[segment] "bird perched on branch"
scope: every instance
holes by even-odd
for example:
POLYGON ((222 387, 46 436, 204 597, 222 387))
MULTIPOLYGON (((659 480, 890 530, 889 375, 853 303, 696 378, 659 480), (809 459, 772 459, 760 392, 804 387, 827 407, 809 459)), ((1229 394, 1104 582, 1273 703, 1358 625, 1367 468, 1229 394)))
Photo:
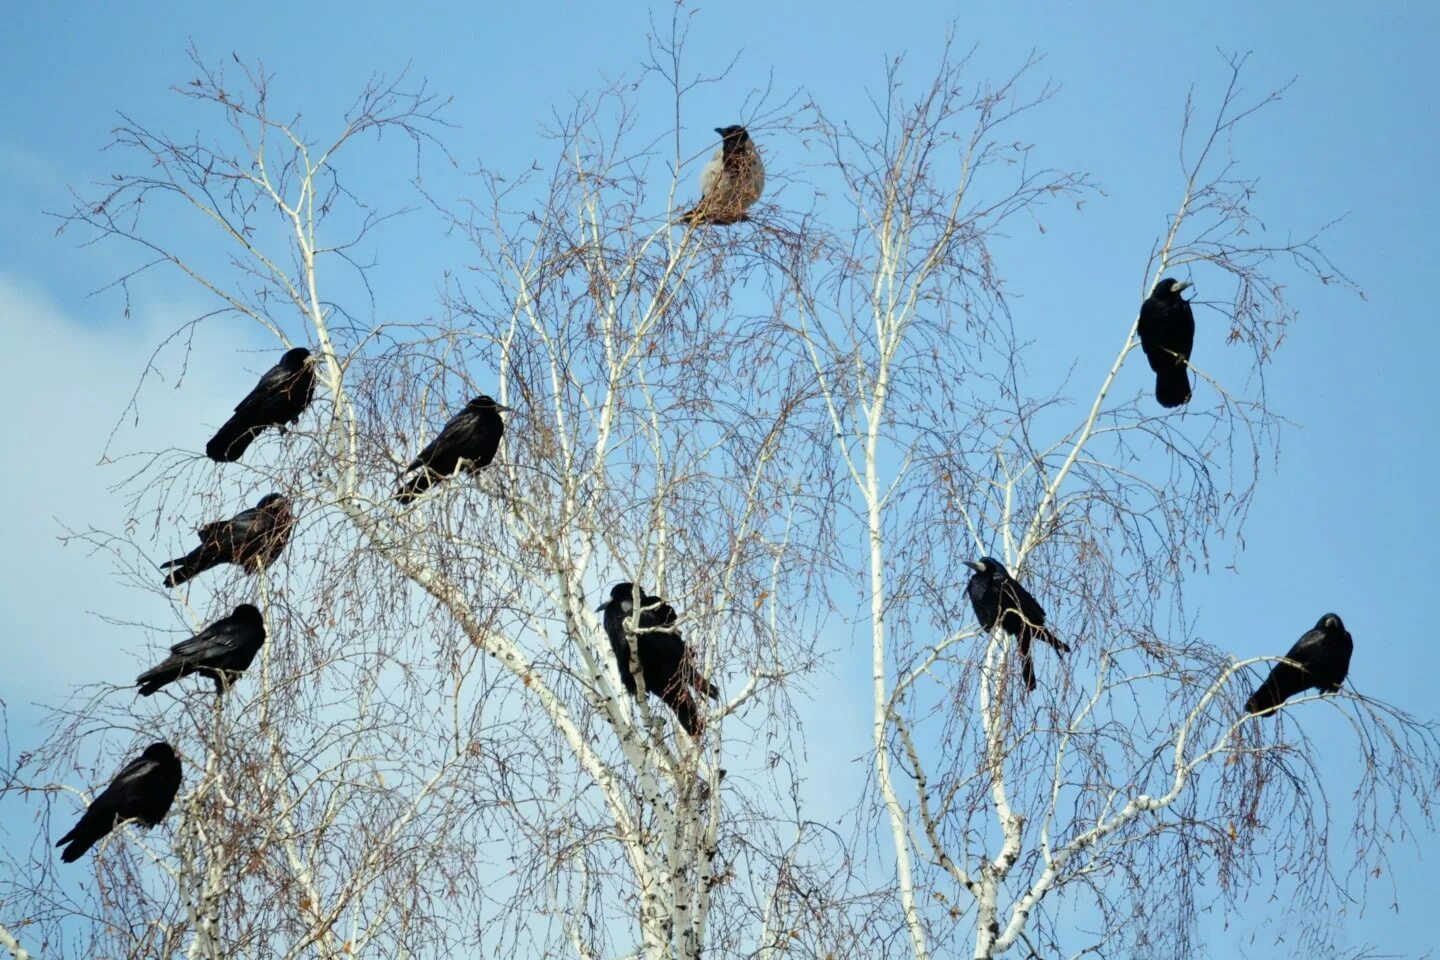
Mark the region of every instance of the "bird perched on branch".
POLYGON ((596 608, 604 613, 603 623, 617 662, 622 682, 629 693, 639 699, 638 687, 632 666, 631 637, 635 639, 635 658, 643 675, 646 690, 659 696, 675 714, 680 723, 692 737, 698 737, 704 728, 704 720, 698 712, 691 687, 714 700, 719 698, 719 690, 702 675, 676 626, 676 613, 661 597, 646 594, 632 583, 625 582, 613 587, 608 601, 596 608))
POLYGON ((57 841, 55 847, 65 846, 60 859, 67 863, 74 862, 119 824, 128 821, 136 821, 147 827, 153 827, 161 821, 169 810, 181 782, 181 763, 169 743, 157 742, 147 747, 140 756, 128 763, 86 810, 75 827, 57 841))
POLYGON ((220 695, 247 669, 266 640, 266 629, 260 612, 253 604, 238 605, 232 614, 213 623, 193 637, 172 646, 170 655, 162 663, 140 675, 136 681, 141 696, 150 696, 166 685, 190 674, 199 674, 213 679, 216 694, 220 695))
POLYGON ((435 483, 458 472, 462 465, 467 472, 473 473, 490 464, 495 456, 505 426, 499 413, 512 409, 498 403, 488 395, 480 395, 472 400, 455 416, 447 422, 441 431, 408 466, 405 472, 420 470, 415 476, 402 483, 394 498, 403 504, 416 499, 435 483))
POLYGON ((998 622, 1007 634, 1017 639, 1022 667, 1022 674, 1027 690, 1034 690, 1037 685, 1030 645, 1034 639, 1044 640, 1062 654, 1071 649, 1045 626, 1046 615, 1043 609, 1030 593, 1011 576, 1003 564, 989 556, 977 561, 964 561, 974 572, 967 585, 967 592, 980 625, 988 631, 993 630, 998 622))
POLYGON ((1340 618, 1332 613, 1327 613, 1291 647, 1284 660, 1275 664, 1266 680, 1250 697, 1244 707, 1248 713, 1264 715, 1274 712, 1287 699, 1311 688, 1320 689, 1324 693, 1337 693, 1346 678, 1353 650, 1353 640, 1340 618))
POLYGON ((1192 397, 1188 372, 1188 363, 1193 347, 1195 331, 1195 322, 1190 303, 1181 297, 1181 292, 1192 285, 1188 282, 1165 278, 1157 283, 1151 294, 1142 304, 1138 324, 1138 335, 1151 368, 1156 374, 1156 398, 1163 407, 1172 408, 1185 404, 1192 397))
POLYGON ((226 563, 241 565, 248 572, 254 574, 262 565, 269 567, 286 545, 293 529, 294 517, 284 496, 272 493, 262 498, 255 507, 240 513, 228 520, 212 522, 199 528, 200 546, 185 555, 162 564, 162 569, 172 568, 164 581, 167 586, 179 586, 205 570, 226 563))
POLYGON ((682 217, 692 225, 702 224, 731 225, 748 219, 747 211, 763 193, 765 182, 764 165, 756 147, 744 126, 732 125, 715 129, 723 141, 700 173, 701 198, 698 204, 682 217))
POLYGON ((237 406, 233 415, 206 445, 207 457, 218 462, 233 462, 240 458, 254 439, 268 426, 277 426, 283 435, 287 423, 294 423, 312 400, 314 389, 314 359, 307 348, 298 347, 287 351, 276 365, 267 371, 252 390, 237 406))

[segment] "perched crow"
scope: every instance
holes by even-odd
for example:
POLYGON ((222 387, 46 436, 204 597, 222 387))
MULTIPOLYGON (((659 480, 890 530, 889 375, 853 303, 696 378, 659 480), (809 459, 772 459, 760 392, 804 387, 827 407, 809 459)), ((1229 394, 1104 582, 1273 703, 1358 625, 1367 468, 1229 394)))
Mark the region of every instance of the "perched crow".
POLYGON ((636 637, 639 662, 647 691, 658 695, 674 712, 681 724, 692 737, 698 737, 704 727, 704 720, 698 713, 690 686, 712 699, 719 699, 719 690, 701 674, 675 625, 676 615, 672 607, 660 597, 646 594, 631 583, 621 583, 612 588, 609 600, 596 609, 604 612, 604 627, 616 659, 622 681, 629 694, 638 697, 637 683, 631 669, 630 637, 636 637), (634 616, 634 602, 638 595, 641 605, 638 617, 634 616))
POLYGON ((683 215, 683 220, 696 225, 703 223, 730 225, 748 219, 746 211, 756 202, 764 190, 765 180, 764 166, 758 151, 745 128, 738 124, 715 129, 722 137, 722 143, 701 171, 701 199, 695 208, 683 215))
POLYGON ((964 561, 974 572, 967 585, 967 592, 979 622, 988 631, 994 629, 998 621, 1006 633, 1017 639, 1021 659, 1023 680, 1028 690, 1034 690, 1037 684, 1031 652, 1031 641, 1038 638, 1048 643, 1061 653, 1069 652, 1071 648, 1045 627, 1045 611, 1028 591, 1014 579, 1000 562, 989 556, 977 561, 964 561))
POLYGON ((272 493, 262 498, 254 508, 242 512, 229 520, 209 523, 198 529, 201 545, 184 556, 168 561, 161 569, 173 568, 164 581, 167 586, 179 586, 203 571, 224 563, 232 563, 243 566, 248 572, 255 573, 261 565, 269 566, 284 548, 292 531, 294 519, 285 496, 272 493))
POLYGON ((237 406, 233 415, 206 445, 207 457, 218 462, 233 462, 240 458, 251 443, 266 427, 277 426, 283 434, 286 424, 295 422, 312 400, 314 389, 314 361, 308 349, 297 347, 286 352, 277 364, 265 373, 254 388, 237 406))
POLYGON ((232 614, 210 625, 194 637, 172 646, 170 656, 160 664, 139 676, 136 681, 141 696, 150 696, 167 684, 193 673, 212 678, 218 696, 247 669, 266 640, 266 630, 260 611, 249 603, 237 606, 232 614))
POLYGON ((1194 341, 1195 323, 1191 305, 1180 295, 1191 283, 1166 278, 1159 281, 1142 305, 1138 325, 1138 333, 1150 366, 1156 374, 1156 398, 1163 407, 1172 408, 1185 404, 1192 396, 1187 367, 1194 341))
POLYGON ((402 484, 394 497, 403 504, 416 499, 437 481, 456 474, 463 460, 467 472, 475 472, 492 463, 505 427, 499 412, 512 409, 498 403, 488 395, 481 395, 471 400, 441 431, 406 468, 407 473, 419 468, 419 473, 402 484))
POLYGON ((74 862, 119 823, 133 820, 152 828, 166 815, 178 790, 181 779, 181 764, 170 745, 164 742, 156 742, 147 747, 141 755, 126 765, 83 814, 77 825, 54 845, 67 847, 60 856, 64 863, 74 862))
POLYGON ((1324 693, 1338 692, 1347 675, 1353 649, 1353 641, 1338 615, 1327 613, 1292 646, 1284 661, 1275 664, 1267 678, 1248 700, 1245 708, 1248 713, 1265 715, 1273 712, 1289 698, 1310 688, 1318 688, 1324 693))

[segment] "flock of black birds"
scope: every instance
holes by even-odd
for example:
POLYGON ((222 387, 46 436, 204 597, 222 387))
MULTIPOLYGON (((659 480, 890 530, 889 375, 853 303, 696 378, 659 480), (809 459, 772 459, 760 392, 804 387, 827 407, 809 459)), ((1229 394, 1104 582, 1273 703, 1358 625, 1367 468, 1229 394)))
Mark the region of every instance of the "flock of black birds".
MULTIPOLYGON (((639 672, 646 692, 661 698, 690 737, 699 737, 706 726, 695 693, 718 700, 720 690, 702 674, 680 632, 675 611, 665 600, 628 581, 615 585, 599 608, 623 686, 633 698, 641 699, 639 672)), ((153 827, 167 814, 181 783, 181 762, 168 742, 156 742, 125 766, 87 809, 75 827, 59 840, 62 862, 74 862, 119 824, 130 821, 153 827)), ((218 564, 236 564, 252 574, 273 563, 289 541, 296 520, 285 496, 274 492, 232 518, 199 527, 199 547, 163 565, 166 586, 177 587, 218 564)), ((146 697, 192 673, 211 679, 221 696, 250 665, 268 638, 262 614, 253 604, 244 603, 194 636, 171 647, 169 657, 137 678, 139 694, 146 697)), ((238 461, 261 432, 295 423, 314 397, 316 361, 308 349, 299 347, 288 350, 243 400, 205 448, 208 458, 221 463, 238 461)), ((482 469, 495 459, 504 430, 503 406, 487 395, 474 397, 406 467, 394 499, 408 505, 444 479, 482 469)), ((1038 686, 1031 647, 1039 639, 1063 654, 1071 650, 1047 625, 1045 610, 997 559, 987 557, 966 563, 974 572, 965 588, 980 625, 988 632, 998 627, 1016 640, 1026 691, 1038 686)), ((1196 329, 1191 306, 1180 294, 1191 284, 1165 277, 1142 304, 1137 329, 1142 348, 1156 377, 1156 400, 1166 408, 1180 407, 1192 397, 1188 369, 1196 329)), ((1271 714, 1287 699, 1313 687, 1329 694, 1338 691, 1348 672, 1353 642, 1338 616, 1328 613, 1296 643, 1245 704, 1251 714, 1271 714)), ((680 219, 690 225, 730 225, 745 221, 764 188, 766 174, 758 151, 743 125, 716 128, 723 141, 701 173, 701 201, 680 219)))

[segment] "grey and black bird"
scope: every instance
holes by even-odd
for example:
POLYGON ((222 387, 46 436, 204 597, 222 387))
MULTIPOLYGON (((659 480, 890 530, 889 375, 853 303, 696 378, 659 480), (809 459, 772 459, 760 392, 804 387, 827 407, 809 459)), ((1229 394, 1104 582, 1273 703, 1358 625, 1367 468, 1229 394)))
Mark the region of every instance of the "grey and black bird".
POLYGON ((217 462, 233 462, 240 458, 254 439, 267 427, 276 426, 283 434, 287 424, 294 423, 312 400, 315 386, 314 361, 308 348, 298 347, 287 351, 276 365, 267 371, 252 390, 237 406, 233 415, 206 445, 206 455, 217 462))
POLYGON ((1163 407, 1172 408, 1185 404, 1191 397, 1188 363, 1194 345, 1195 323, 1191 305, 1180 294, 1192 284, 1165 277, 1158 282, 1141 307, 1137 331, 1149 365, 1156 375, 1156 398, 1163 407))
POLYGON ((136 681, 141 696, 150 696, 166 685, 190 674, 208 677, 214 682, 216 695, 222 694, 250 665, 266 640, 266 630, 261 613, 254 605, 246 603, 236 607, 232 614, 212 623, 198 634, 171 647, 170 654, 162 663, 140 675, 136 681))
POLYGON ((171 806, 181 782, 181 763, 169 743, 157 742, 147 747, 140 756, 128 763, 90 805, 74 828, 58 840, 55 846, 65 846, 60 859, 67 863, 74 862, 120 823, 134 821, 151 828, 163 819, 171 806))
POLYGON ((702 675, 676 626, 677 617, 673 608, 660 597, 648 594, 627 581, 613 587, 608 600, 596 609, 604 612, 603 625, 615 656, 622 682, 629 693, 638 698, 638 685, 631 666, 631 640, 635 642, 635 652, 647 691, 660 697, 675 714, 680 723, 692 737, 698 737, 704 729, 704 719, 700 714, 691 688, 712 699, 719 699, 719 689, 702 675))
POLYGON ((473 473, 490 464, 495 456, 505 427, 500 412, 511 410, 487 395, 480 395, 470 401, 458 414, 448 421, 440 432, 407 467, 405 472, 418 471, 413 477, 402 483, 394 498, 403 503, 409 503, 417 498, 437 482, 455 474, 463 467, 468 472, 473 473))
POLYGON ((701 199, 695 207, 683 215, 684 221, 695 225, 702 224, 731 225, 748 219, 747 211, 763 193, 765 182, 764 165, 757 148, 744 127, 739 124, 715 129, 722 138, 721 145, 707 162, 700 176, 701 199))
POLYGON ((1267 678, 1247 701, 1245 708, 1248 713, 1265 715, 1273 712, 1289 698, 1314 687, 1325 693, 1337 693, 1346 679, 1353 650, 1352 637, 1337 614, 1327 613, 1293 645, 1282 661, 1275 664, 1267 678))
POLYGON ((1021 660, 1023 679, 1027 690, 1034 690, 1037 685, 1031 649, 1033 639, 1043 640, 1061 653, 1068 653, 1071 649, 1045 626, 1046 614, 1038 602, 1008 571, 999 561, 990 556, 976 561, 964 561, 974 571, 967 585, 967 593, 980 624, 987 631, 993 630, 998 622, 1007 634, 1016 638, 1021 660))
POLYGON ((237 564, 253 575, 262 566, 270 566, 288 542, 294 525, 294 518, 285 496, 272 493, 262 498, 255 507, 241 512, 228 520, 212 522, 199 528, 200 546, 185 555, 162 564, 162 569, 171 569, 163 583, 172 587, 181 585, 203 571, 225 563, 237 564))

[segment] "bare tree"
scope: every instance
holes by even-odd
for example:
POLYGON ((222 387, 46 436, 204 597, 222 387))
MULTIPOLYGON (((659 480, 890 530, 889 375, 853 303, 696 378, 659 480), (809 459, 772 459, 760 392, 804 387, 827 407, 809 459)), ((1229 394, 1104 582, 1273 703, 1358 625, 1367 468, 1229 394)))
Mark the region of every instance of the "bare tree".
MULTIPOLYGON (((284 110, 263 68, 224 72, 193 55, 197 78, 178 91, 218 119, 216 136, 180 141, 127 116, 114 145, 135 161, 64 222, 143 253, 116 285, 125 297, 155 269, 177 271, 213 298, 213 307, 159 348, 151 370, 177 365, 203 323, 237 324, 317 353, 317 400, 296 431, 258 441, 243 463, 217 467, 185 447, 122 455, 132 520, 123 531, 79 530, 142 590, 162 591, 151 561, 194 523, 273 490, 289 495, 300 523, 283 555, 252 579, 236 568, 209 572, 175 599, 178 630, 194 629, 245 595, 262 609, 272 638, 249 674, 221 699, 181 682, 139 706, 125 686, 89 684, 56 711, 47 741, 8 767, 7 794, 41 797, 41 837, 0 883, 3 947, 42 955, 236 957, 521 955, 648 958, 1049 954, 1073 940, 1056 901, 1093 903, 1106 922, 1099 945, 1187 949, 1184 923, 1169 933, 1142 922, 1160 910, 1193 911, 1198 880, 1216 873, 1232 891, 1271 858, 1318 902, 1335 890, 1323 851, 1328 814, 1306 773, 1314 745, 1276 738, 1240 712, 1247 671, 1185 621, 1182 586, 1220 533, 1239 529, 1276 421, 1264 404, 1263 369, 1292 315, 1270 270, 1287 261, 1321 279, 1342 281, 1311 240, 1266 246, 1247 207, 1254 188, 1223 157, 1224 138, 1251 113, 1233 86, 1198 144, 1186 109, 1181 203, 1149 257, 1149 274, 1192 264, 1236 283, 1225 310, 1252 377, 1201 375, 1219 400, 1167 417, 1111 392, 1135 328, 1077 421, 1061 393, 1025 381, 1021 324, 1010 316, 992 240, 1007 222, 1090 190, 1084 176, 1046 169, 1004 135, 1010 122, 1051 97, 1024 69, 1000 85, 969 85, 965 59, 946 56, 932 83, 910 103, 892 70, 872 134, 768 90, 745 106, 772 184, 746 225, 728 230, 677 223, 695 165, 680 141, 682 104, 696 83, 683 69, 685 12, 677 7, 641 78, 579 101, 544 130, 551 163, 522 174, 476 169, 466 201, 438 197, 421 170, 444 161, 445 102, 409 79, 371 81, 329 137, 284 110), (857 569, 866 600, 873 676, 871 742, 876 802, 837 827, 805 809, 795 702, 824 663, 834 593, 857 569), (80 885, 57 876, 46 843, 83 784, 99 784, 122 748, 160 734, 179 748, 187 778, 167 824, 147 834, 123 826, 92 855, 93 875, 80 885), (355 183, 412 165, 422 208, 468 246, 466 269, 446 273, 437 316, 392 320, 374 305, 364 253, 398 211, 375 211, 355 183), (627 694, 594 607, 622 580, 666 597, 700 670, 722 689, 691 737, 659 700, 627 694), (996 551, 1045 598, 1077 649, 1028 701, 1016 684, 1008 637, 981 635, 965 607, 963 559, 996 551), (495 462, 441 482, 412 505, 395 500, 396 478, 445 420, 481 392, 512 408, 495 462), (641 97, 674 104, 673 126, 642 120, 641 97), (819 153, 808 182, 776 146, 819 153), (204 232, 176 239, 155 217, 160 209, 204 232), (876 822, 890 839, 882 854, 868 840, 876 822)), ((1434 730, 1384 706, 1344 696, 1368 760, 1359 830, 1366 856, 1383 856, 1383 839, 1363 826, 1435 785, 1434 730)))
MULTIPOLYGON (((1179 416, 1114 391, 1117 374, 1137 346, 1135 322, 1114 328, 1120 350, 1076 419, 1063 391, 1026 375, 1023 322, 1010 315, 991 244, 999 226, 1044 200, 1085 193, 1084 178, 1039 168, 1005 126, 1050 93, 1022 94, 1027 68, 1002 85, 967 85, 962 63, 946 64, 917 98, 904 99, 896 72, 878 109, 883 135, 856 134, 854 123, 828 125, 827 143, 862 226, 840 260, 796 280, 790 326, 819 382, 863 537, 873 668, 875 815, 892 836, 895 888, 913 956, 1091 955, 1189 956, 1203 880, 1217 878, 1222 900, 1236 898, 1265 862, 1301 892, 1306 915, 1346 894, 1329 859, 1329 805, 1315 779, 1316 746, 1243 713, 1253 666, 1197 635, 1183 604, 1186 574, 1208 565, 1212 543, 1241 529, 1278 420, 1265 404, 1264 371, 1293 315, 1278 270, 1294 270, 1325 283, 1349 283, 1317 247, 1318 236, 1275 242, 1250 209, 1258 188, 1228 153, 1233 130, 1280 95, 1246 101, 1238 84, 1244 59, 1232 59, 1228 85, 1208 121, 1188 102, 1182 117, 1178 205, 1150 252, 1137 305, 1161 276, 1192 269, 1208 291, 1229 284, 1231 295, 1202 305, 1227 319, 1231 349, 1249 357, 1248 367, 1226 358, 1224 378, 1190 368, 1208 387, 1179 416), (965 594, 966 560, 997 555, 1040 596, 1075 650, 1026 697, 1010 636, 977 628, 965 594), (1077 906, 1101 920, 1089 940, 1071 927, 1077 906)), ((1379 826, 1416 808, 1427 818, 1440 762, 1435 727, 1353 693, 1335 702, 1353 723, 1366 767, 1351 832, 1366 867, 1386 856, 1379 826)), ((1332 928, 1307 921, 1297 947, 1326 947, 1332 928)))

